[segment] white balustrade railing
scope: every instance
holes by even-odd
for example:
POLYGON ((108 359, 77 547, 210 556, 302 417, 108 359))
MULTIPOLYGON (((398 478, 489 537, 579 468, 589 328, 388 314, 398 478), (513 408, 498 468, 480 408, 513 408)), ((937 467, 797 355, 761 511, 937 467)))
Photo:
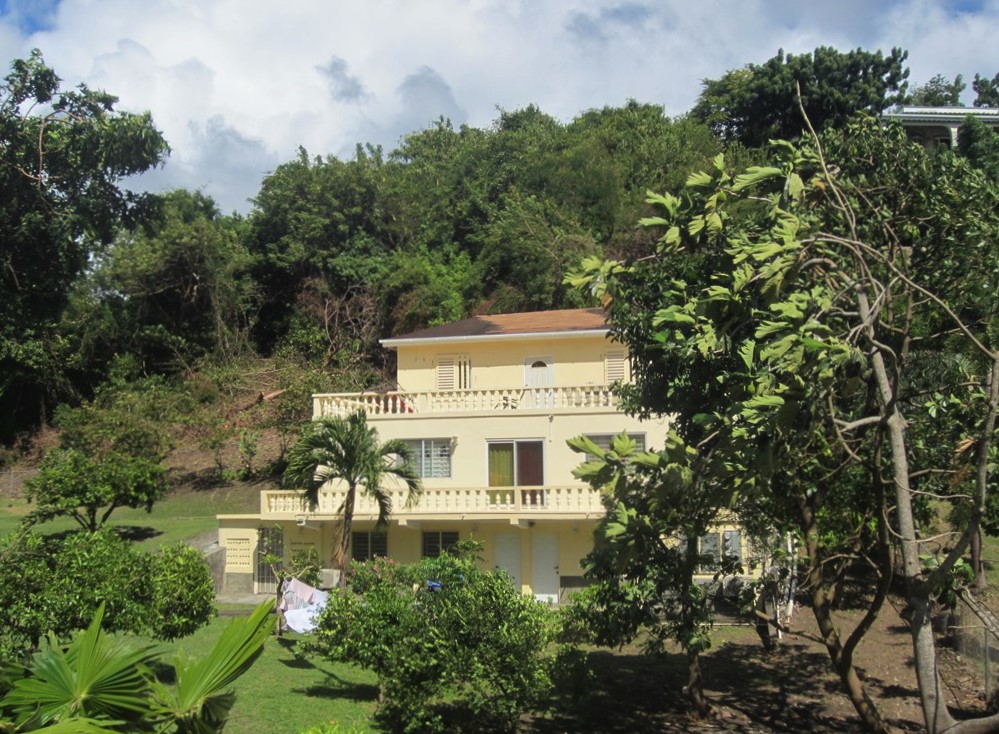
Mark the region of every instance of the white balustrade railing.
MULTIPOLYGON (((414 518, 424 516, 484 514, 510 515, 520 513, 603 513, 603 508, 599 493, 588 486, 444 488, 425 489, 416 502, 406 503, 407 492, 402 489, 389 490, 394 517, 414 518)), ((313 510, 304 505, 301 493, 287 490, 266 490, 261 493, 261 513, 265 515, 295 515, 309 513, 321 515, 334 515, 340 512, 347 492, 343 489, 320 490, 318 506, 313 510)), ((355 516, 378 516, 378 505, 373 499, 358 491, 355 502, 355 516)))
POLYGON ((520 411, 529 410, 571 412, 575 410, 616 409, 617 399, 608 385, 585 385, 556 387, 406 392, 393 391, 382 393, 330 393, 314 395, 314 417, 345 416, 361 410, 370 416, 400 416, 451 413, 520 411))

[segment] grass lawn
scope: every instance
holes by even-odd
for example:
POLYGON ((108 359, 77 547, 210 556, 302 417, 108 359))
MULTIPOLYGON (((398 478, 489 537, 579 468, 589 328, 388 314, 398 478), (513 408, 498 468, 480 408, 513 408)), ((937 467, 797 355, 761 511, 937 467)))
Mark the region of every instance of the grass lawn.
MULTIPOLYGON (((217 528, 216 513, 251 513, 259 510, 259 486, 246 484, 233 485, 205 490, 176 490, 155 504, 150 514, 141 509, 119 508, 110 517, 109 526, 122 528, 142 546, 150 550, 187 540, 217 528)), ((23 518, 34 507, 21 498, 5 496, 0 501, 0 535, 5 535, 15 530, 23 518)), ((38 530, 44 533, 54 533, 78 528, 72 519, 60 518, 41 525, 38 530)))
MULTIPOLYGON (((307 728, 325 722, 336 721, 345 733, 354 730, 360 732, 376 731, 369 724, 377 698, 374 674, 352 666, 296 657, 293 650, 298 635, 290 634, 279 639, 273 637, 268 640, 262 655, 234 687, 237 698, 225 730, 227 734, 297 734, 307 728)), ((181 652, 192 657, 200 656, 212 646, 230 620, 222 616, 192 636, 162 646, 164 650, 181 652)))

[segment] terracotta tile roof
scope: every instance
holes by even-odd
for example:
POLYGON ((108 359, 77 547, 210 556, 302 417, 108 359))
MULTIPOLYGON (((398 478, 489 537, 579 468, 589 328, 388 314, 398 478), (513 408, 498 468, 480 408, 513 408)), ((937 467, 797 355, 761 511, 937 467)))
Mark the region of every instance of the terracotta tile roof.
POLYGON ((558 333, 607 330, 604 310, 598 308, 594 309, 570 309, 480 316, 476 316, 460 321, 408 333, 384 340, 389 343, 406 340, 459 338, 466 337, 543 333, 558 333))

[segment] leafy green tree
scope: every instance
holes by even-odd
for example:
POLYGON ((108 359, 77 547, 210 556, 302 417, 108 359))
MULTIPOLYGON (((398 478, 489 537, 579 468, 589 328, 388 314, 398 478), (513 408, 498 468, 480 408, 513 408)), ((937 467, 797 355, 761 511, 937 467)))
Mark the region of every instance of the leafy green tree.
POLYGON ((800 137, 804 127, 796 99, 799 86, 805 113, 817 129, 844 124, 849 117, 860 110, 876 114, 905 100, 907 69, 903 66, 908 53, 895 47, 888 55, 857 49, 844 53, 830 47, 819 47, 809 54, 784 54, 783 50, 763 64, 749 64, 741 69, 729 71, 719 79, 706 79, 703 83, 704 89, 689 114, 707 124, 725 141, 737 141, 749 147, 759 147, 774 139, 792 140, 800 137))
POLYGON ((907 103, 912 105, 936 107, 957 107, 961 106, 960 96, 967 86, 960 74, 956 75, 952 81, 943 75, 937 74, 925 84, 917 86, 910 93, 907 103))
POLYGON ((999 181, 999 134, 992 128, 974 116, 969 115, 962 124, 958 132, 958 149, 973 165, 982 170, 994 181, 999 181))
POLYGON ((318 506, 320 491, 327 482, 340 481, 346 485, 346 498, 340 511, 342 520, 335 564, 340 570, 340 589, 345 588, 352 523, 357 491, 361 491, 376 501, 379 509, 378 526, 385 526, 392 512, 391 498, 384 485, 390 479, 401 481, 408 490, 408 502, 416 501, 422 490, 422 484, 412 464, 412 448, 404 441, 395 439, 380 443, 376 428, 368 427, 366 413, 356 412, 344 418, 334 417, 320 419, 310 424, 288 454, 288 464, 284 474, 284 485, 302 490, 303 502, 312 510, 318 506))
MULTIPOLYGON (((707 586, 694 580, 704 561, 698 554, 698 539, 706 533, 719 515, 719 495, 728 495, 725 483, 713 480, 703 458, 672 434, 661 453, 637 451, 635 442, 624 434, 614 438, 608 451, 584 437, 571 440, 569 446, 591 458, 573 473, 603 491, 608 513, 597 528, 595 548, 584 560, 585 574, 596 583, 575 601, 570 612, 598 645, 619 646, 640 639, 646 654, 665 658, 672 652, 672 644, 679 644, 687 656, 688 678, 686 692, 695 711, 703 717, 711 709, 704 692, 699 655, 710 647, 711 603, 707 586)), ((729 556, 718 570, 717 577, 738 572, 737 562, 729 556)))
POLYGON ((98 457, 88 455, 76 448, 47 450, 37 475, 25 483, 25 498, 38 506, 31 514, 35 521, 45 522, 57 517, 72 517, 84 530, 95 532, 105 524, 113 512, 120 507, 143 508, 148 512, 166 490, 166 471, 159 463, 145 457, 115 452, 104 454, 98 457))
POLYGON ((245 619, 234 619, 210 651, 199 659, 173 661, 174 683, 171 687, 157 680, 152 671, 162 656, 150 646, 132 646, 125 640, 109 636, 102 628, 106 612, 101 604, 86 630, 65 647, 52 637, 30 664, 15 671, 4 669, 0 683, 9 690, 0 701, 0 723, 11 732, 41 731, 89 734, 136 733, 151 730, 181 734, 214 734, 222 732, 235 699, 230 687, 260 655, 270 630, 269 604, 263 604, 245 619))
MULTIPOLYGON (((908 142, 900 128, 863 119, 819 142, 807 139, 800 149, 783 142, 775 148, 774 165, 752 168, 732 178, 720 160, 714 171, 690 177, 685 195, 656 197, 662 216, 648 223, 663 227, 660 258, 709 263, 705 275, 688 281, 683 271, 659 280, 659 289, 614 308, 616 283, 627 283, 635 271, 628 263, 592 263, 590 283, 606 282, 613 318, 638 314, 626 340, 637 359, 637 395, 643 410, 662 411, 673 402, 687 445, 710 461, 708 475, 724 485, 729 501, 745 496, 762 508, 789 488, 809 492, 790 475, 805 461, 828 462, 823 482, 837 481, 846 467, 863 470, 894 504, 893 531, 899 539, 916 670, 928 731, 982 731, 994 725, 994 717, 957 723, 944 707, 930 623, 932 601, 977 531, 989 486, 989 457, 999 395, 999 361, 988 347, 993 321, 991 302, 997 234, 995 191, 977 171, 950 155, 931 155, 908 142), (923 568, 917 534, 921 497, 938 493, 928 478, 953 468, 939 465, 937 446, 952 446, 962 434, 968 469, 957 474, 974 500, 961 537, 932 571, 923 568), (943 363, 934 383, 918 375, 925 361, 916 357, 916 343, 921 350, 944 349, 969 355, 973 379, 943 363), (967 406, 969 417, 956 435, 954 422, 923 406, 928 384, 967 406), (671 354, 702 360, 718 384, 684 381, 688 369, 671 372, 671 354)), ((846 642, 828 634, 825 641, 855 705, 870 729, 885 730, 885 724, 865 692, 849 680, 849 658, 871 617, 871 609, 846 642)), ((819 471, 805 476, 826 495, 825 518, 852 512, 855 506, 823 488, 819 471)), ((876 560, 882 578, 893 574, 890 552, 876 560)), ((804 531, 823 533, 814 516, 804 531)), ((887 516, 883 501, 870 518, 887 516)), ((878 539, 892 536, 879 524, 878 539)))
POLYGON ((265 178, 248 221, 247 245, 252 261, 249 273, 258 286, 261 301, 254 331, 258 345, 266 352, 270 352, 288 330, 303 283, 319 279, 333 295, 351 286, 370 283, 382 272, 383 258, 389 248, 382 236, 384 198, 380 196, 384 168, 380 149, 359 147, 353 160, 342 161, 332 156, 312 159, 303 148, 297 160, 283 164, 265 178))
POLYGON ((976 98, 974 102, 974 107, 999 108, 999 72, 991 79, 983 77, 976 73, 971 86, 976 93, 976 98))
POLYGON ((34 650, 48 632, 67 640, 75 631, 85 628, 100 605, 104 604, 104 628, 110 631, 128 631, 168 639, 190 634, 214 617, 214 590, 209 567, 199 551, 182 546, 169 547, 154 555, 133 547, 113 532, 105 530, 97 533, 76 532, 63 538, 48 538, 26 531, 0 539, 0 654, 7 660, 18 660, 34 650))
POLYGON ((148 114, 115 112, 116 97, 81 85, 75 90, 61 90, 59 78, 36 49, 28 59, 15 60, 0 87, 0 189, 4 193, 0 216, 3 266, 0 270, 0 299, 4 304, 0 324, 0 437, 8 440, 14 431, 37 423, 57 395, 65 363, 73 356, 54 335, 55 326, 66 304, 71 287, 93 254, 112 239, 119 224, 135 222, 142 214, 148 198, 118 188, 122 178, 145 171, 161 162, 169 148, 148 114))
POLYGON ((254 286, 246 275, 251 260, 241 240, 243 224, 239 219, 221 216, 213 200, 201 194, 179 190, 161 196, 159 214, 142 228, 120 234, 103 258, 90 283, 100 301, 110 307, 118 325, 118 350, 135 354, 149 371, 168 372, 179 366, 189 369, 194 362, 208 354, 227 361, 247 351, 254 286))
POLYGON ((376 673, 381 694, 379 717, 393 731, 515 731, 523 713, 544 700, 551 689, 552 660, 548 649, 555 635, 551 613, 545 606, 515 589, 504 571, 482 571, 475 556, 482 544, 465 542, 451 552, 404 567, 386 558, 354 565, 350 593, 334 592, 319 619, 309 650, 337 660, 358 664, 376 673))

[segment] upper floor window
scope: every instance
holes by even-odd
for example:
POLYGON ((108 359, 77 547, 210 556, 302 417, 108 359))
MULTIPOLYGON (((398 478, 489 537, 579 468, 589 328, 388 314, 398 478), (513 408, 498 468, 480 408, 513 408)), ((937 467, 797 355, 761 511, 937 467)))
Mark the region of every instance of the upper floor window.
MULTIPOLYGON (((613 439, 616 434, 588 434, 585 436, 592 441, 599 447, 605 450, 609 450, 613 439)), ((633 433, 629 432, 627 436, 636 442, 636 450, 640 452, 646 450, 645 433, 633 433)), ((595 459, 592 455, 586 454, 586 461, 595 459)))
POLYGON ((471 359, 466 355, 440 355, 437 361, 436 378, 436 386, 438 391, 466 390, 471 389, 471 359))
POLYGON ((629 382, 629 368, 628 359, 625 350, 612 350, 605 353, 604 357, 605 383, 609 385, 619 382, 629 382))
POLYGON ((447 478, 451 476, 451 440, 444 438, 428 439, 407 440, 406 442, 413 450, 413 462, 418 474, 421 478, 447 478))
POLYGON ((532 486, 544 486, 544 455, 543 442, 539 440, 518 440, 516 441, 492 441, 488 443, 488 475, 490 487, 532 486))

